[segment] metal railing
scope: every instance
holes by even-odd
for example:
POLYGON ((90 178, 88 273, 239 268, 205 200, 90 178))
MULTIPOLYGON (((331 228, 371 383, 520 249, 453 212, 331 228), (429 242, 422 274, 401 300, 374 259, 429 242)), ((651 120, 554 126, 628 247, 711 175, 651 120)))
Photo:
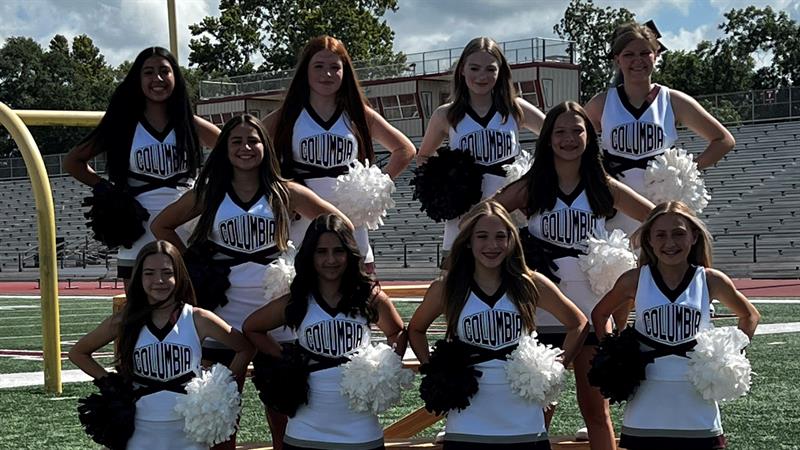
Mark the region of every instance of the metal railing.
MULTIPOLYGON (((28 172, 22 157, 12 157, 10 158, 4 158, 0 159, 0 179, 5 179, 28 178, 28 172)), ((68 175, 62 168, 63 159, 66 157, 66 153, 45 155, 42 156, 48 175, 52 177, 55 176, 68 175)), ((90 164, 95 171, 99 173, 104 173, 106 164, 105 154, 91 159, 90 164)))
POLYGON ((780 88, 698 96, 697 100, 722 122, 728 124, 734 124, 800 118, 800 87, 784 87, 780 88))

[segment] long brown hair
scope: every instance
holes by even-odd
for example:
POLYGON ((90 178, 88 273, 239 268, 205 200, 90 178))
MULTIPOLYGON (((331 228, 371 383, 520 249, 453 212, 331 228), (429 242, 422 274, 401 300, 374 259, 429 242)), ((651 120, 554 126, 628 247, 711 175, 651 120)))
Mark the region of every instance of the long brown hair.
POLYGON ((696 236, 696 241, 689 252, 688 263, 705 267, 711 267, 713 261, 712 238, 706 226, 687 205, 679 201, 669 201, 657 205, 650 213, 647 218, 633 236, 634 241, 641 244, 641 252, 638 263, 640 267, 650 264, 656 264, 658 261, 650 241, 650 233, 654 223, 660 216, 671 213, 678 215, 687 221, 691 228, 692 233, 696 236))
POLYGON ((145 259, 151 255, 162 254, 168 256, 172 262, 175 279, 175 288, 172 295, 178 305, 187 304, 196 305, 196 297, 187 271, 179 251, 175 246, 167 241, 161 240, 147 243, 139 253, 136 259, 126 297, 126 303, 121 313, 118 335, 119 339, 115 363, 120 374, 129 379, 133 376, 133 354, 135 345, 141 331, 154 310, 161 306, 160 304, 150 305, 142 283, 142 272, 145 259))
POLYGON ((510 216, 503 206, 493 200, 486 200, 476 205, 464 216, 459 225, 459 231, 446 262, 447 273, 444 279, 445 314, 447 323, 447 338, 455 338, 460 313, 463 308, 470 290, 469 280, 473 280, 475 263, 470 243, 477 221, 486 216, 494 216, 499 218, 507 228, 509 239, 507 255, 501 266, 501 276, 511 301, 517 308, 525 326, 529 332, 535 330, 535 311, 538 300, 538 292, 532 277, 532 273, 526 266, 520 241, 519 233, 510 216))
MULTIPOLYGON (((637 40, 643 40, 647 42, 649 46, 657 56, 661 53, 662 46, 658 39, 655 31, 644 25, 634 22, 627 22, 618 26, 612 34, 611 50, 610 57, 613 58, 621 54, 625 47, 630 43, 637 40)), ((616 67, 612 83, 613 86, 618 86, 624 82, 624 78, 620 69, 616 67)))
POLYGON ((511 68, 497 43, 489 37, 478 37, 473 39, 465 46, 454 70, 449 101, 452 103, 447 112, 447 118, 451 127, 456 128, 458 124, 464 117, 469 106, 469 91, 462 73, 467 59, 471 54, 481 51, 487 52, 497 60, 499 68, 498 77, 492 93, 493 104, 502 117, 502 122, 506 122, 509 115, 513 116, 519 125, 523 114, 521 107, 516 102, 517 93, 512 81, 511 68))
POLYGON ((310 91, 309 87, 308 70, 311 58, 318 52, 326 49, 340 57, 343 67, 343 78, 341 86, 336 95, 337 108, 347 113, 352 125, 352 131, 358 141, 358 158, 362 163, 367 159, 374 161, 374 150, 366 117, 367 100, 356 76, 352 61, 343 43, 338 39, 325 35, 311 39, 305 47, 297 65, 294 76, 280 110, 275 130, 275 147, 280 154, 282 174, 288 178, 292 178, 294 174, 292 148, 292 140, 295 123, 303 108, 308 104, 310 91))

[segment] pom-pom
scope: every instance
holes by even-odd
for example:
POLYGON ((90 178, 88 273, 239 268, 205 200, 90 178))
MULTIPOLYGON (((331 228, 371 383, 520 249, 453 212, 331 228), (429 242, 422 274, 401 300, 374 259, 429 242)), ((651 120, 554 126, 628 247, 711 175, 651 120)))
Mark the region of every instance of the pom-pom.
POLYGON ((288 249, 266 267, 263 280, 264 295, 264 299, 269 302, 279 297, 286 295, 290 292, 290 286, 296 274, 294 263, 297 250, 292 241, 288 241, 288 249))
POLYGON ((589 383, 593 386, 598 387, 603 397, 608 398, 611 404, 627 402, 635 393, 646 374, 645 369, 652 360, 641 352, 640 344, 636 336, 637 332, 632 328, 627 328, 620 333, 608 336, 599 343, 588 374, 589 383))
POLYGON ((469 399, 477 393, 479 388, 477 379, 482 373, 471 365, 468 351, 463 343, 440 340, 435 343, 434 349, 430 356, 429 362, 420 366, 419 371, 423 375, 419 389, 421 397, 427 410, 438 415, 444 414, 452 409, 463 410, 470 405, 469 399))
POLYGON ((375 165, 370 166, 368 159, 364 164, 355 160, 350 166, 348 173, 337 177, 336 183, 333 188, 333 197, 332 202, 343 214, 347 216, 356 227, 363 226, 370 230, 376 230, 383 225, 383 219, 387 214, 387 210, 395 206, 395 201, 391 198, 396 189, 394 183, 389 175, 382 173, 379 167, 375 165))
POLYGON ((636 267, 637 257, 630 248, 630 242, 622 230, 616 229, 609 235, 605 232, 603 236, 591 237, 587 240, 588 248, 588 254, 579 256, 579 266, 586 274, 593 292, 601 297, 611 290, 617 280, 623 273, 636 267))
POLYGON ((535 340, 538 333, 534 332, 530 335, 521 337, 518 346, 507 358, 506 373, 512 391, 527 401, 544 406, 548 405, 557 399, 561 390, 565 375, 565 368, 558 358, 562 351, 549 345, 544 345, 535 340))
POLYGON ((97 379, 93 382, 100 390, 99 394, 95 393, 78 400, 78 408, 79 419, 87 434, 91 437, 93 441, 112 450, 124 450, 134 430, 136 406, 132 385, 124 380, 120 374, 111 373, 104 377, 97 379))
POLYGON ((425 164, 414 169, 415 175, 411 182, 414 187, 413 199, 421 201, 421 209, 433 220, 437 222, 453 219, 467 212, 470 208, 481 200, 483 175, 474 158, 469 152, 456 150, 452 150, 448 147, 440 147, 437 151, 437 155, 431 157, 425 164))
POLYGON ((235 432, 238 426, 237 422, 241 409, 241 397, 235 380, 231 371, 222 364, 217 363, 212 366, 211 370, 204 370, 200 376, 196 377, 186 385, 186 395, 178 398, 175 405, 175 411, 185 418, 184 431, 191 440, 210 446, 227 441, 235 432))
POLYGON ((213 258, 214 252, 212 244, 207 242, 203 244, 196 244, 189 247, 184 256, 184 260, 196 297, 198 306, 211 311, 228 303, 226 292, 231 286, 229 279, 231 270, 229 265, 213 258))
POLYGON ((368 347, 342 366, 341 392, 344 397, 348 399, 350 407, 353 411, 377 414, 383 412, 400 401, 403 389, 410 387, 414 376, 412 371, 403 368, 401 358, 386 344, 380 343, 368 347))
POLYGON ((265 406, 293 418, 300 406, 308 403, 309 378, 308 359, 297 344, 283 344, 282 358, 277 358, 260 354, 256 358, 266 358, 264 364, 254 364, 255 368, 253 382, 259 392, 259 397, 265 406))
POLYGON ((647 197, 656 204, 668 201, 681 201, 694 211, 700 213, 708 204, 710 197, 696 164, 693 160, 693 155, 688 153, 684 149, 670 148, 649 163, 645 173, 645 191, 647 197))
POLYGON ((532 154, 522 149, 519 154, 512 163, 503 165, 502 168, 505 170, 506 174, 504 185, 508 185, 518 180, 531 169, 534 158, 532 154))
POLYGON ((149 212, 129 193, 124 189, 104 180, 92 188, 93 196, 84 198, 82 206, 91 208, 84 216, 88 219, 87 226, 94 232, 94 238, 110 248, 121 246, 131 248, 136 241, 145 234, 145 227, 150 217, 149 212))
POLYGON ((733 400, 745 395, 749 391, 751 383, 751 366, 743 351, 750 341, 746 334, 735 327, 723 327, 704 330, 695 335, 697 343, 693 351, 686 353, 690 360, 688 364, 688 378, 705 400, 721 402, 733 400))

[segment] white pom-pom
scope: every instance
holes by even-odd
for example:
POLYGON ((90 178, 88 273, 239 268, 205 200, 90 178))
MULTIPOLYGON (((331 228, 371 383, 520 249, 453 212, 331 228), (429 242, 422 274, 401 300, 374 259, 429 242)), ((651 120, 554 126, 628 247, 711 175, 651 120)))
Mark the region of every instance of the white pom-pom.
POLYGON ((383 219, 387 214, 387 209, 394 207, 395 203, 391 196, 395 189, 394 183, 388 175, 381 172, 380 168, 374 165, 370 167, 368 159, 363 165, 358 161, 353 162, 347 174, 338 176, 333 189, 332 203, 344 214, 350 219, 354 226, 364 226, 370 230, 377 230, 383 223, 383 219))
POLYGON ((751 364, 742 351, 750 342, 746 334, 735 327, 722 327, 703 330, 696 335, 697 343, 693 351, 686 353, 690 360, 688 364, 688 378, 705 400, 720 402, 733 400, 744 395, 749 391, 751 383, 751 364))
POLYGON ((290 285, 296 274, 294 265, 294 261, 297 251, 291 240, 287 242, 288 247, 287 251, 283 253, 274 261, 266 266, 263 279, 264 298, 268 302, 289 293, 290 285))
MULTIPOLYGON (((525 150, 521 150, 520 154, 516 158, 513 163, 503 165, 502 167, 506 173, 504 184, 506 186, 520 179, 523 175, 529 171, 532 166, 533 160, 533 155, 525 150)), ((528 219, 520 210, 516 210, 511 213, 512 220, 517 227, 523 227, 528 225, 528 219)))
POLYGON ((381 413, 400 401, 403 389, 410 387, 413 380, 413 372, 403 367, 401 358, 386 344, 381 343, 368 347, 342 366, 341 393, 349 402, 350 407, 353 411, 377 414, 381 413))
POLYGON ((241 411, 241 397, 231 371, 223 365, 218 363, 209 370, 204 370, 201 375, 189 382, 186 387, 187 394, 178 398, 174 410, 184 417, 184 430, 189 438, 199 443, 211 446, 228 440, 237 428, 237 420, 241 411))
POLYGON ((548 405, 557 399, 561 390, 565 375, 565 366, 558 360, 561 350, 550 345, 540 344, 536 339, 537 334, 534 332, 530 335, 521 337, 518 347, 509 355, 506 367, 506 374, 512 391, 524 399, 543 406, 548 405))
POLYGON ((593 292, 599 296, 603 296, 610 291, 620 276, 627 271, 636 267, 637 257, 630 248, 630 242, 622 230, 616 229, 609 235, 603 231, 602 236, 591 237, 587 240, 588 248, 587 254, 579 256, 578 265, 586 274, 593 292))
POLYGON ((668 201, 682 201, 694 211, 699 213, 707 206, 711 197, 705 188, 705 184, 693 159, 693 155, 688 153, 684 149, 670 148, 649 163, 645 173, 645 191, 647 197, 656 204, 668 201))

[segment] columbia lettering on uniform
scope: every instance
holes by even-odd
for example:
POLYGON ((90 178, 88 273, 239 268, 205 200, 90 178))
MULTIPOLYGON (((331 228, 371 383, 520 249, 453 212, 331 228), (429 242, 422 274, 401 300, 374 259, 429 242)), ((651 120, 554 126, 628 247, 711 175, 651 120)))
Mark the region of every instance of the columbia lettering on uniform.
POLYGON ((354 143, 352 140, 337 134, 327 133, 323 133, 301 139, 299 143, 299 154, 301 162, 321 167, 328 168, 345 165, 354 159, 355 148, 354 143))
POLYGON ((307 327, 303 331, 304 346, 309 350, 318 354, 333 357, 339 357, 351 354, 365 345, 365 341, 364 324, 356 321, 337 319, 332 319, 315 323, 307 327))
POLYGON ((249 214, 241 214, 218 223, 219 236, 226 247, 249 252, 264 249, 271 245, 274 241, 276 229, 276 222, 266 217, 249 214))
POLYGON ((137 375, 153 379, 164 380, 169 380, 192 371, 192 351, 190 346, 166 342, 159 342, 140 347, 135 348, 133 354, 134 370, 137 375))
POLYGON ((586 240, 591 237, 598 227, 598 217, 589 211, 579 209, 567 208, 563 208, 543 214, 539 217, 540 223, 540 228, 543 239, 565 246, 580 248, 586 247, 586 240))
POLYGON ((675 304, 665 304, 647 310, 642 313, 642 329, 645 335, 657 341, 670 344, 678 344, 693 339, 700 327, 702 314, 700 310, 683 305, 675 304))
POLYGON ((514 311, 489 309, 472 315, 462 317, 462 334, 459 338, 467 343, 478 346, 496 349, 517 343, 522 333, 523 325, 521 316, 514 311))
POLYGON ((486 165, 497 163, 516 156, 516 146, 513 133, 502 130, 490 129, 480 130, 461 136, 457 146, 462 149, 468 149, 475 159, 477 163, 486 165))
POLYGON ((619 153, 635 156, 645 156, 652 152, 664 150, 665 142, 665 133, 663 128, 660 124, 643 122, 631 122, 623 124, 612 129, 610 135, 610 140, 611 148, 619 153))
POLYGON ((146 175, 150 175, 162 178, 167 178, 178 173, 185 172, 188 170, 188 163, 183 152, 178 151, 176 145, 165 143, 159 143, 133 149, 133 159, 135 163, 136 172, 146 175))

